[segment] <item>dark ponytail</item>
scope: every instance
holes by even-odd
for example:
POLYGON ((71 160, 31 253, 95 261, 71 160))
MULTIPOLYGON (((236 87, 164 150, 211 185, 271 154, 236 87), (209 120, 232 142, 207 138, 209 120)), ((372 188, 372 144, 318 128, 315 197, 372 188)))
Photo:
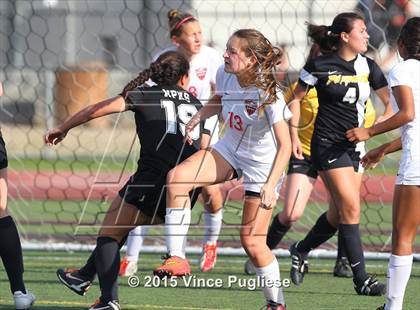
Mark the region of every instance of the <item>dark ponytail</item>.
POLYGON ((343 32, 350 33, 352 30, 354 21, 358 19, 364 20, 362 16, 356 13, 349 12, 339 14, 335 17, 331 26, 321 25, 316 25, 307 23, 308 27, 308 35, 314 43, 318 44, 322 53, 329 53, 337 51, 340 45, 340 34, 343 32))
POLYGON ((402 28, 399 36, 398 41, 403 44, 408 55, 408 59, 415 59, 420 60, 420 17, 414 17, 407 20, 407 21, 402 28))
POLYGON ((121 94, 125 99, 127 92, 128 92, 143 84, 150 79, 156 84, 161 86, 165 86, 176 85, 183 75, 187 75, 189 70, 189 64, 185 57, 178 52, 174 51, 169 51, 160 55, 156 61, 151 64, 149 68, 139 73, 139 75, 125 86, 121 94))

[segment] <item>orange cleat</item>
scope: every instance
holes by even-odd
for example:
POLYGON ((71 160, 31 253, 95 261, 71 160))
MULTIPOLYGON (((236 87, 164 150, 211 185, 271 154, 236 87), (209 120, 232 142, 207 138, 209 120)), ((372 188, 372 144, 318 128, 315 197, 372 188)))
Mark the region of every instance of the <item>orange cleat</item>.
POLYGON ((163 257, 164 261, 162 265, 158 267, 153 271, 154 275, 158 276, 159 278, 172 277, 170 276, 179 277, 185 276, 191 274, 191 269, 188 260, 181 258, 177 256, 171 256, 167 255, 163 257))
POLYGON ((206 243, 203 247, 203 254, 200 261, 200 268, 202 272, 207 272, 211 271, 214 267, 216 263, 217 259, 217 243, 215 242, 208 242, 210 243, 206 243))
POLYGON ((134 261, 130 260, 126 257, 124 257, 120 264, 119 276, 124 277, 128 277, 134 275, 137 271, 137 261, 134 261))

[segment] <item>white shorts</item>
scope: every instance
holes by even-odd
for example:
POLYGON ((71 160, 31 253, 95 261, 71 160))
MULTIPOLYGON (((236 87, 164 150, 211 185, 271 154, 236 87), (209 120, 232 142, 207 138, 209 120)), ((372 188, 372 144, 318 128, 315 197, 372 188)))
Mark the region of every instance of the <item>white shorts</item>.
POLYGON ((400 162, 399 170, 397 175, 396 182, 397 185, 420 185, 420 158, 415 159, 408 154, 403 152, 400 162))
MULTIPOLYGON (((256 193, 260 193, 262 187, 267 181, 270 171, 271 171, 272 163, 262 163, 242 157, 238 156, 232 149, 232 145, 227 145, 223 139, 212 146, 214 150, 216 150, 236 171, 239 177, 243 176, 243 185, 245 191, 250 191, 256 193)), ((280 188, 282 184, 284 177, 284 173, 276 186, 275 191, 278 199, 280 188)))

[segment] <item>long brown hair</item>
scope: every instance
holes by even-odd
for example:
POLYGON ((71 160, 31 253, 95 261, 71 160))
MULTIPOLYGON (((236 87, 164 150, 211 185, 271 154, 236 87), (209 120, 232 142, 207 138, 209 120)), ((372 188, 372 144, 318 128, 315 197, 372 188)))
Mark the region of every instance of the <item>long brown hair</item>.
POLYGON ((129 82, 124 88, 121 94, 125 99, 127 92, 128 92, 143 84, 150 79, 158 85, 166 86, 171 85, 176 85, 183 75, 187 75, 189 71, 189 64, 183 55, 176 51, 169 51, 160 55, 155 62, 151 63, 150 67, 140 72, 138 76, 134 79, 129 82))
POLYGON ((334 52, 338 50, 341 43, 340 36, 342 32, 350 33, 352 30, 354 21, 359 19, 364 21, 364 18, 360 15, 356 13, 352 12, 339 13, 336 17, 335 17, 331 26, 322 25, 318 25, 307 23, 308 29, 308 35, 312 40, 315 43, 319 45, 322 53, 324 54, 334 52))
POLYGON ((257 61, 256 65, 249 69, 248 79, 246 83, 251 84, 255 84, 255 86, 265 91, 267 95, 267 97, 263 105, 272 104, 277 100, 277 91, 279 87, 276 77, 276 68, 281 62, 283 54, 281 49, 272 45, 270 41, 260 32, 254 29, 241 29, 234 32, 232 35, 244 40, 247 43, 241 47, 247 57, 254 56, 256 57, 257 61))

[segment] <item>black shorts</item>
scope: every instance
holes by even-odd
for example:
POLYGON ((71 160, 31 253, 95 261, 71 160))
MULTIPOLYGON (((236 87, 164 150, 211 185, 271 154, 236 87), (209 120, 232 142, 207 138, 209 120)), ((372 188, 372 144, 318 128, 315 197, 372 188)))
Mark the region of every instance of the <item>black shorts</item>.
MULTIPOLYGON (((119 196, 127 203, 131 204, 139 208, 143 213, 153 218, 156 214, 164 221, 166 213, 166 177, 169 170, 165 169, 159 170, 148 167, 142 169, 138 169, 135 174, 130 177, 128 181, 119 192, 119 196)), ((202 188, 190 192, 191 208, 193 207, 202 188)))
POLYGON ((7 153, 5 145, 5 143, 1 134, 0 132, 0 169, 3 169, 8 167, 8 162, 7 153))
POLYGON ((350 145, 347 143, 333 143, 324 139, 322 141, 313 137, 311 144, 311 158, 315 168, 318 171, 322 171, 329 170, 337 168, 349 167, 353 167, 356 172, 363 172, 363 169, 360 163, 361 156, 361 152, 356 150, 356 145, 350 145))
POLYGON ((294 173, 303 174, 307 176, 315 179, 318 177, 318 173, 312 161, 310 156, 303 154, 304 159, 297 159, 293 154, 291 157, 289 161, 289 163, 287 175, 294 173))

